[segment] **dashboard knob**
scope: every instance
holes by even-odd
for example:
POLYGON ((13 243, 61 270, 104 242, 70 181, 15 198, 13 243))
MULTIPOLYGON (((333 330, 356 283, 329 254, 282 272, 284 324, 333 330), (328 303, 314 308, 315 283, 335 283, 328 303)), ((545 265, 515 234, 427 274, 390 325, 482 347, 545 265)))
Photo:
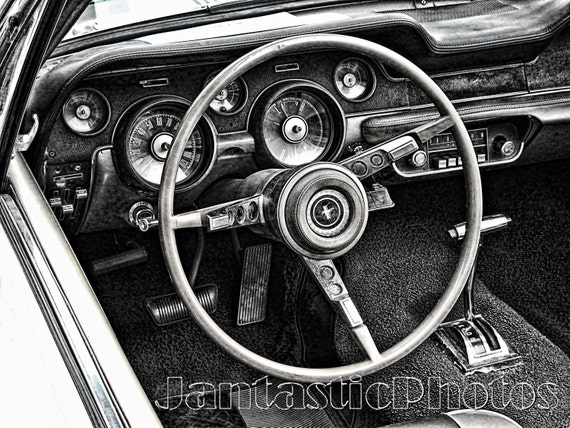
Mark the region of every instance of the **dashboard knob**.
POLYGON ((504 157, 508 157, 513 155, 516 151, 516 147, 513 141, 507 140, 507 138, 499 134, 493 141, 493 145, 494 149, 504 157))
POLYGON ((428 157, 426 152, 422 150, 419 150, 414 153, 410 159, 411 164, 416 167, 418 167, 418 168, 423 166, 427 163, 428 157))

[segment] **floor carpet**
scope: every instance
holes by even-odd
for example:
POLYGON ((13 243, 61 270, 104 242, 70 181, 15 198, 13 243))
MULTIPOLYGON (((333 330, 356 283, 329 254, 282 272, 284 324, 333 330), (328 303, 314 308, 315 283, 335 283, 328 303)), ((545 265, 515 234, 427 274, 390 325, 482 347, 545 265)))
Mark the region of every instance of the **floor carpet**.
MULTIPOLYGON (((525 358, 525 369, 503 375, 511 391, 524 381, 536 388, 545 385, 528 410, 517 410, 527 402, 505 405, 505 412, 533 426, 559 426, 545 421, 568 421, 570 367, 568 357, 557 346, 569 353, 568 286, 568 257, 570 162, 560 162, 484 173, 483 179, 485 196, 485 214, 503 213, 513 218, 513 228, 485 239, 478 272, 478 309, 488 317, 525 358), (557 386, 553 393, 549 388, 549 382, 557 386)), ((390 187, 396 208, 371 215, 369 229, 362 240, 346 257, 346 281, 382 350, 399 340, 425 316, 442 291, 457 258, 458 245, 447 238, 445 229, 464 218, 463 184, 459 177, 390 187)), ((173 292, 162 258, 156 233, 136 238, 150 251, 149 263, 89 279, 134 369, 151 400, 165 397, 167 377, 182 377, 186 388, 191 382, 253 382, 264 375, 235 361, 216 346, 190 321, 160 328, 154 325, 144 307, 145 298, 173 292)), ((265 323, 239 328, 235 325, 237 296, 239 292, 240 270, 227 233, 207 235, 204 262, 198 276, 198 284, 217 283, 220 288, 220 305, 214 319, 238 341, 263 355, 285 362, 296 361, 299 356, 299 344, 292 322, 295 318, 296 277, 300 277, 299 265, 288 250, 275 244, 268 306, 268 319, 265 323)), ((399 364, 365 379, 368 384, 402 376, 418 379, 422 386, 432 377, 457 384, 467 400, 481 404, 480 393, 466 389, 477 383, 488 386, 502 376, 464 379, 443 350, 431 339, 399 364)), ((445 410, 442 405, 431 410, 422 400, 416 406, 361 412, 361 426, 375 426, 445 410)), ((74 237, 72 241, 82 261, 86 262, 116 252, 116 237, 110 233, 74 237)), ((344 328, 337 329, 339 353, 345 361, 357 357, 344 328)), ((178 236, 184 259, 189 264, 195 237, 191 232, 178 236)), ((241 235, 245 242, 258 243, 259 239, 246 232, 241 235)), ((451 317, 461 315, 458 308, 451 317)))

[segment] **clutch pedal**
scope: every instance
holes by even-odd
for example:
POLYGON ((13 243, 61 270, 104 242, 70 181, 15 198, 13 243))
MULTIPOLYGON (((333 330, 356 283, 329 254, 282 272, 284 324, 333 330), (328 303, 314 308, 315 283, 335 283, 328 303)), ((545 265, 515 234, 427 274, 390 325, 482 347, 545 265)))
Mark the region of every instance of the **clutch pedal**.
MULTIPOLYGON (((163 326, 179 322, 190 318, 190 313, 180 297, 176 293, 149 298, 145 302, 145 306, 149 312, 154 322, 159 326, 163 326)), ((198 300, 202 306, 209 314, 213 314, 217 310, 218 296, 218 287, 214 284, 207 285, 195 288, 194 291, 198 300)))
POLYGON ((266 316, 266 310, 272 247, 270 243, 246 248, 244 254, 244 258, 237 319, 237 325, 240 326, 260 322, 264 320, 266 316))

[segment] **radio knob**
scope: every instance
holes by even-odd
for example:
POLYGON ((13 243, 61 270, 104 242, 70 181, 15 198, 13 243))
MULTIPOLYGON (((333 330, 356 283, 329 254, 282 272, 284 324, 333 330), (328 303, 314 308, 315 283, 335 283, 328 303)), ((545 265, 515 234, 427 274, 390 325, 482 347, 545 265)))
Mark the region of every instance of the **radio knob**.
POLYGON ((513 155, 516 151, 516 147, 513 141, 507 140, 507 138, 499 134, 493 141, 494 149, 504 157, 508 157, 513 155))
POLYGON ((419 150, 414 153, 410 159, 411 164, 416 167, 422 167, 427 163, 428 157, 426 152, 422 150, 419 150))

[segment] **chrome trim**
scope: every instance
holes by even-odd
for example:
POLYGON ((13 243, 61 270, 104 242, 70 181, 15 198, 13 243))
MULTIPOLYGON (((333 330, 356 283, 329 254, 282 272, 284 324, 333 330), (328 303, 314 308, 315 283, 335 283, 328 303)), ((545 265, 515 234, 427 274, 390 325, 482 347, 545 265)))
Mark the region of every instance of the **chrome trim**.
POLYGON ((238 131, 234 132, 217 134, 217 142, 218 140, 216 158, 218 160, 227 156, 223 154, 230 149, 238 149, 244 153, 242 154, 251 154, 255 153, 255 142, 253 136, 247 131, 238 131))
POLYGON ((92 426, 91 419, 75 383, 49 327, 34 289, 34 282, 26 272, 26 262, 9 236, 15 232, 0 222, 0 253, 2 257, 2 265, 10 268, 0 270, 0 281, 1 287, 0 311, 2 318, 0 325, 0 377, 3 389, 0 393, 3 425, 14 425, 15 420, 19 426, 45 426, 67 428, 92 426), (30 395, 31 379, 34 391, 41 391, 41 399, 34 400, 32 413, 30 409, 30 400, 21 399, 30 395))
POLYGON ((93 357, 92 353, 84 339, 84 334, 76 322, 71 308, 62 293, 57 291, 60 287, 48 263, 44 254, 27 222, 22 215, 19 208, 13 198, 8 195, 0 195, 0 216, 2 223, 21 262, 29 282, 57 346, 79 392, 93 424, 109 426, 125 426, 125 419, 116 409, 116 403, 106 384, 104 376, 93 357))
POLYGON ((39 128, 39 120, 38 115, 34 113, 32 116, 33 123, 32 127, 28 133, 24 134, 19 134, 16 141, 15 146, 15 151, 19 152, 28 150, 36 135, 39 128))
POLYGON ((17 242, 44 313, 78 389, 82 393, 93 423, 98 426, 139 426, 152 427, 161 425, 124 354, 104 313, 67 240, 21 154, 17 154, 11 162, 9 170, 11 189, 17 202, 10 202, 9 196, 2 196, 0 205, 3 221, 8 221, 14 233, 13 240, 17 242))

